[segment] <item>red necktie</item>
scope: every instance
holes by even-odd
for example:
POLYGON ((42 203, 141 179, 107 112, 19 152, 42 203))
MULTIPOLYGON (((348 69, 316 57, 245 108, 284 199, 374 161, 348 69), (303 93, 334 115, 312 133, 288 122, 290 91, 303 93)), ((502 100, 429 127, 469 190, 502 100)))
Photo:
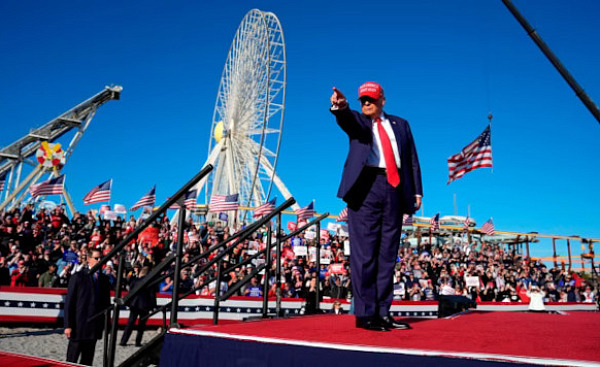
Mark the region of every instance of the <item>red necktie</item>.
POLYGON ((394 187, 398 186, 400 182, 399 174, 394 155, 393 149, 388 135, 381 123, 381 120, 378 116, 375 120, 383 152, 385 162, 386 166, 387 178, 388 182, 394 187))

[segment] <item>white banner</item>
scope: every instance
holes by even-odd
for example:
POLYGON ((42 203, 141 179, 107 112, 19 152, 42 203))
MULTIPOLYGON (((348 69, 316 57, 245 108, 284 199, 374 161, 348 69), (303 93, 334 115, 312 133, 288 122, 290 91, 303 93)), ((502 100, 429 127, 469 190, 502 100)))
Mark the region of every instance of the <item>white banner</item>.
POLYGON ((292 248, 296 257, 301 256, 307 256, 308 252, 308 250, 306 246, 296 246, 292 248))
POLYGON ((349 237, 348 230, 348 226, 346 225, 340 225, 338 228, 338 232, 337 232, 339 236, 349 237))
POLYGON ((127 214, 127 211, 126 207, 122 204, 114 204, 114 212, 118 214, 127 214))
POLYGON ((117 213, 113 211, 105 211, 103 216, 105 220, 116 220, 118 217, 117 213))
POLYGON ((305 234, 305 238, 309 240, 315 239, 316 237, 316 233, 313 231, 306 231, 305 234))
POLYGON ((340 225, 338 223, 330 222, 329 224, 328 222, 327 229, 330 231, 336 232, 338 229, 340 225))
POLYGON ((479 278, 478 276, 465 276, 465 282, 467 287, 479 287, 480 283, 479 278))

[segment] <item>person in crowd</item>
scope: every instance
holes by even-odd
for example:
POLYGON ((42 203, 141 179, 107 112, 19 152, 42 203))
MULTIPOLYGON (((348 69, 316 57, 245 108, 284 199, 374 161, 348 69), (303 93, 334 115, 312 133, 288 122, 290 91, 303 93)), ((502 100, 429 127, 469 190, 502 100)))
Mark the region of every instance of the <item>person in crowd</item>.
MULTIPOLYGON (((122 346, 126 345, 135 325, 136 319, 139 319, 137 327, 137 331, 135 345, 140 347, 147 321, 145 318, 157 305, 156 296, 157 290, 149 287, 144 289, 134 297, 133 297, 129 306, 129 319, 121 339, 120 344, 122 346)), ((129 291, 136 289, 146 278, 149 271, 149 267, 145 267, 140 270, 139 277, 131 280, 129 291)))
POLYGON ((168 294, 172 294, 174 285, 173 284, 173 280, 171 276, 168 276, 160 283, 159 288, 159 293, 168 294))
POLYGON ((345 313, 345 312, 342 307, 340 302, 336 300, 332 305, 331 313, 333 314, 340 315, 345 313))
POLYGON ((258 278, 254 277, 252 277, 250 281, 250 284, 245 288, 244 292, 244 296, 253 297, 262 297, 263 295, 263 289, 261 285, 259 285, 258 278))
POLYGON ((409 325, 396 321, 389 313, 393 297, 393 273, 399 247, 403 213, 412 214, 420 208, 423 194, 419 161, 410 128, 406 120, 383 112, 386 101, 383 89, 378 83, 366 82, 358 89, 362 112, 350 110, 345 95, 335 88, 331 97, 331 112, 335 115, 337 123, 349 137, 349 152, 343 171, 338 194, 348 205, 348 225, 350 236, 352 278, 356 327, 374 331, 387 331, 391 329, 408 329, 409 325))
POLYGON ((38 281, 38 286, 46 288, 55 287, 58 283, 59 276, 56 273, 57 268, 56 264, 50 264, 48 270, 40 276, 39 280, 38 281))
MULTIPOLYGON (((87 269, 74 274, 68 284, 68 289, 64 307, 64 333, 69 340, 67 351, 67 361, 92 366, 95 350, 96 341, 101 338, 104 327, 104 318, 101 313, 110 306, 110 286, 108 278, 100 272, 91 273, 87 269), (100 313, 100 317, 91 317, 100 313)), ((101 251, 91 249, 88 253, 88 262, 90 267, 94 266, 101 260, 101 251)))
POLYGON ((11 274, 11 286, 16 287, 23 287, 28 285, 29 279, 29 273, 28 268, 24 260, 19 260, 18 262, 17 269, 13 270, 11 274))
POLYGON ((544 301, 545 293, 536 285, 532 285, 528 294, 528 296, 530 299, 528 310, 531 312, 545 312, 546 310, 544 305, 544 301))

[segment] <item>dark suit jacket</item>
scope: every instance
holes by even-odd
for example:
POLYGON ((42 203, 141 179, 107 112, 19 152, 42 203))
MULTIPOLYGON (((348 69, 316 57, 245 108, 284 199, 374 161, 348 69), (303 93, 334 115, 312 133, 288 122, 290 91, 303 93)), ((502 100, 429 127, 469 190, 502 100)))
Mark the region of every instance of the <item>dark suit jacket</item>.
POLYGON ((90 318, 110 305, 110 285, 107 275, 100 274, 98 280, 99 290, 97 298, 94 282, 92 277, 89 273, 88 269, 84 269, 72 275, 69 281, 67 294, 64 309, 64 327, 72 329, 71 339, 76 341, 79 340, 86 340, 101 339, 104 326, 104 316, 98 317, 91 321, 90 318))
MULTIPOLYGON (((130 306, 132 308, 143 311, 149 311, 153 309, 157 306, 156 296, 156 292, 158 291, 157 287, 153 287, 150 289, 146 288, 135 296, 132 299, 130 306)), ((144 277, 132 279, 130 286, 130 291, 135 289, 146 279, 146 275, 144 277)))
MULTIPOLYGON (((349 152, 345 163, 337 196, 341 198, 351 206, 360 204, 369 187, 367 182, 362 179, 364 173, 363 171, 373 145, 372 122, 370 118, 359 112, 347 108, 342 110, 332 110, 338 124, 346 133, 349 138, 349 152)), ((407 121, 399 117, 383 113, 385 117, 389 120, 397 142, 401 163, 400 173, 401 183, 399 187, 402 191, 404 201, 402 207, 403 213, 414 214, 415 195, 423 195, 420 166, 416 149, 410 128, 407 121)))

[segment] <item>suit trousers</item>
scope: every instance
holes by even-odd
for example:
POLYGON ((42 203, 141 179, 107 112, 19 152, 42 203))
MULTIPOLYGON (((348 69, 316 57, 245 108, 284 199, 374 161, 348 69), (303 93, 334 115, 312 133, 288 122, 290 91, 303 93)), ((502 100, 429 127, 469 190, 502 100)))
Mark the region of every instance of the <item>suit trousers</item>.
POLYGON ((361 187, 366 191, 360 205, 348 205, 348 223, 350 246, 351 281, 353 286, 354 306, 354 313, 356 317, 387 316, 393 299, 393 275, 398 253, 402 223, 402 193, 400 188, 394 188, 388 183, 385 173, 373 173, 362 178, 367 180, 368 184, 361 187))
POLYGON ((93 365, 93 361, 95 352, 95 348, 97 340, 94 339, 90 340, 75 340, 69 339, 67 351, 67 362, 78 363, 89 366, 93 365), (81 355, 81 361, 79 362, 77 361, 81 355))
POLYGON ((137 318, 139 317, 139 322, 138 322, 136 338, 136 345, 140 345, 142 340, 143 334, 146 326, 147 320, 142 321, 142 318, 148 315, 149 311, 145 310, 141 310, 131 306, 128 322, 122 336, 120 343, 122 344, 126 344, 134 328, 135 323, 137 318))

